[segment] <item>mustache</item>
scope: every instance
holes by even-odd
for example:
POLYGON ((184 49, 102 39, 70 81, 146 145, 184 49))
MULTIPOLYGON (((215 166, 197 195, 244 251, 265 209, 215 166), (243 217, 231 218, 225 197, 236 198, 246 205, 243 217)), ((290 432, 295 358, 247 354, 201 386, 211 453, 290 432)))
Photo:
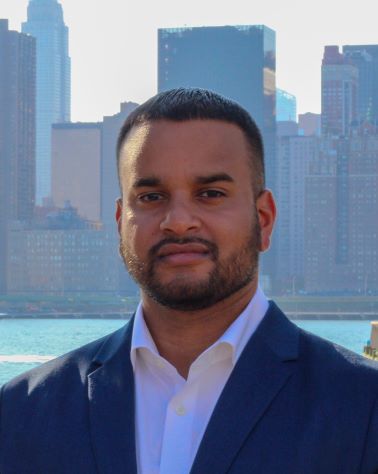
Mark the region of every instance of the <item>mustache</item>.
POLYGON ((149 251, 149 257, 152 259, 157 257, 157 254, 161 248, 168 244, 176 244, 181 245, 186 244, 197 243, 201 244, 207 248, 213 260, 217 259, 219 253, 218 248, 214 243, 205 239, 197 237, 187 237, 179 238, 169 237, 171 238, 166 238, 162 240, 153 246, 149 251))

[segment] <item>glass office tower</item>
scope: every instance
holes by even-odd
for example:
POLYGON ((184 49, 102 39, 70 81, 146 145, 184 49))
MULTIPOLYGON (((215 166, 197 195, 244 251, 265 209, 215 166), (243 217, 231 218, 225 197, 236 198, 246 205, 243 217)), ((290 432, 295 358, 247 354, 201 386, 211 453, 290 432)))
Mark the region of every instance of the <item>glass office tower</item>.
POLYGON ((358 110, 358 117, 359 122, 368 122, 378 126, 378 45, 372 44, 370 45, 344 45, 342 49, 344 57, 358 69, 358 88, 357 92, 358 110))
POLYGON ((43 199, 51 195, 51 127, 53 123, 66 122, 70 120, 70 58, 68 52, 68 29, 64 23, 62 6, 55 0, 29 0, 27 21, 22 26, 22 31, 35 37, 37 41, 37 110, 36 161, 36 173, 37 177, 36 188, 36 196, 37 204, 41 204, 43 199))

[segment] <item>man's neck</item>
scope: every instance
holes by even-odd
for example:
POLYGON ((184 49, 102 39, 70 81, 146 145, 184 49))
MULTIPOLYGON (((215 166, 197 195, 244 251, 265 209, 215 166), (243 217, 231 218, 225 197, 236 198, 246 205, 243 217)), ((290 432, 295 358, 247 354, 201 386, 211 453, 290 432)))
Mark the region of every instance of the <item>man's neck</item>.
POLYGON ((161 356, 171 363, 183 377, 187 378, 190 366, 202 352, 215 343, 245 308, 257 290, 257 283, 253 282, 226 299, 208 308, 195 311, 185 311, 175 310, 162 306, 146 295, 142 293, 142 302, 145 321, 161 356))

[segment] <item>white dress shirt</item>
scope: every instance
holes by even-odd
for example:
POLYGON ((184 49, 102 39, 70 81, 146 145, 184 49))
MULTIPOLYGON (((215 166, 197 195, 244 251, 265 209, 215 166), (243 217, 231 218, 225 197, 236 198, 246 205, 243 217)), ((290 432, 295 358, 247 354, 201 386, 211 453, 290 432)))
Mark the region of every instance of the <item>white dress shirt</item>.
POLYGON ((268 302, 263 292, 259 288, 246 308, 215 343, 203 352, 191 365, 186 381, 171 364, 159 355, 158 351, 144 320, 142 307, 140 303, 135 316, 131 347, 131 358, 135 379, 135 417, 137 466, 139 474, 188 474, 190 470, 208 422, 218 399, 242 351, 266 313, 268 306, 268 302))

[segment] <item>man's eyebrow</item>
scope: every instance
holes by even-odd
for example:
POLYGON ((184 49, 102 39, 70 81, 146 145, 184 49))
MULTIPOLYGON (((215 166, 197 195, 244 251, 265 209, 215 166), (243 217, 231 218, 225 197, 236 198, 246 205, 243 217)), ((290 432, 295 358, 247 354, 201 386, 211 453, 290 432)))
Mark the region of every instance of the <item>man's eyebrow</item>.
POLYGON ((234 180, 231 176, 226 173, 218 173, 213 175, 205 176, 200 176, 196 178, 196 183, 199 184, 210 184, 216 182, 223 181, 230 182, 234 182, 234 180))
MULTIPOLYGON (((199 176, 194 179, 197 184, 210 184, 221 181, 234 182, 234 180, 231 176, 226 173, 219 173, 206 176, 199 176)), ((137 179, 133 184, 133 188, 135 189, 143 187, 155 187, 161 185, 161 181, 159 178, 151 176, 152 177, 142 177, 137 179)))
POLYGON ((161 183, 160 179, 155 177, 146 177, 142 178, 138 178, 133 184, 133 188, 148 187, 154 187, 160 185, 161 183))

